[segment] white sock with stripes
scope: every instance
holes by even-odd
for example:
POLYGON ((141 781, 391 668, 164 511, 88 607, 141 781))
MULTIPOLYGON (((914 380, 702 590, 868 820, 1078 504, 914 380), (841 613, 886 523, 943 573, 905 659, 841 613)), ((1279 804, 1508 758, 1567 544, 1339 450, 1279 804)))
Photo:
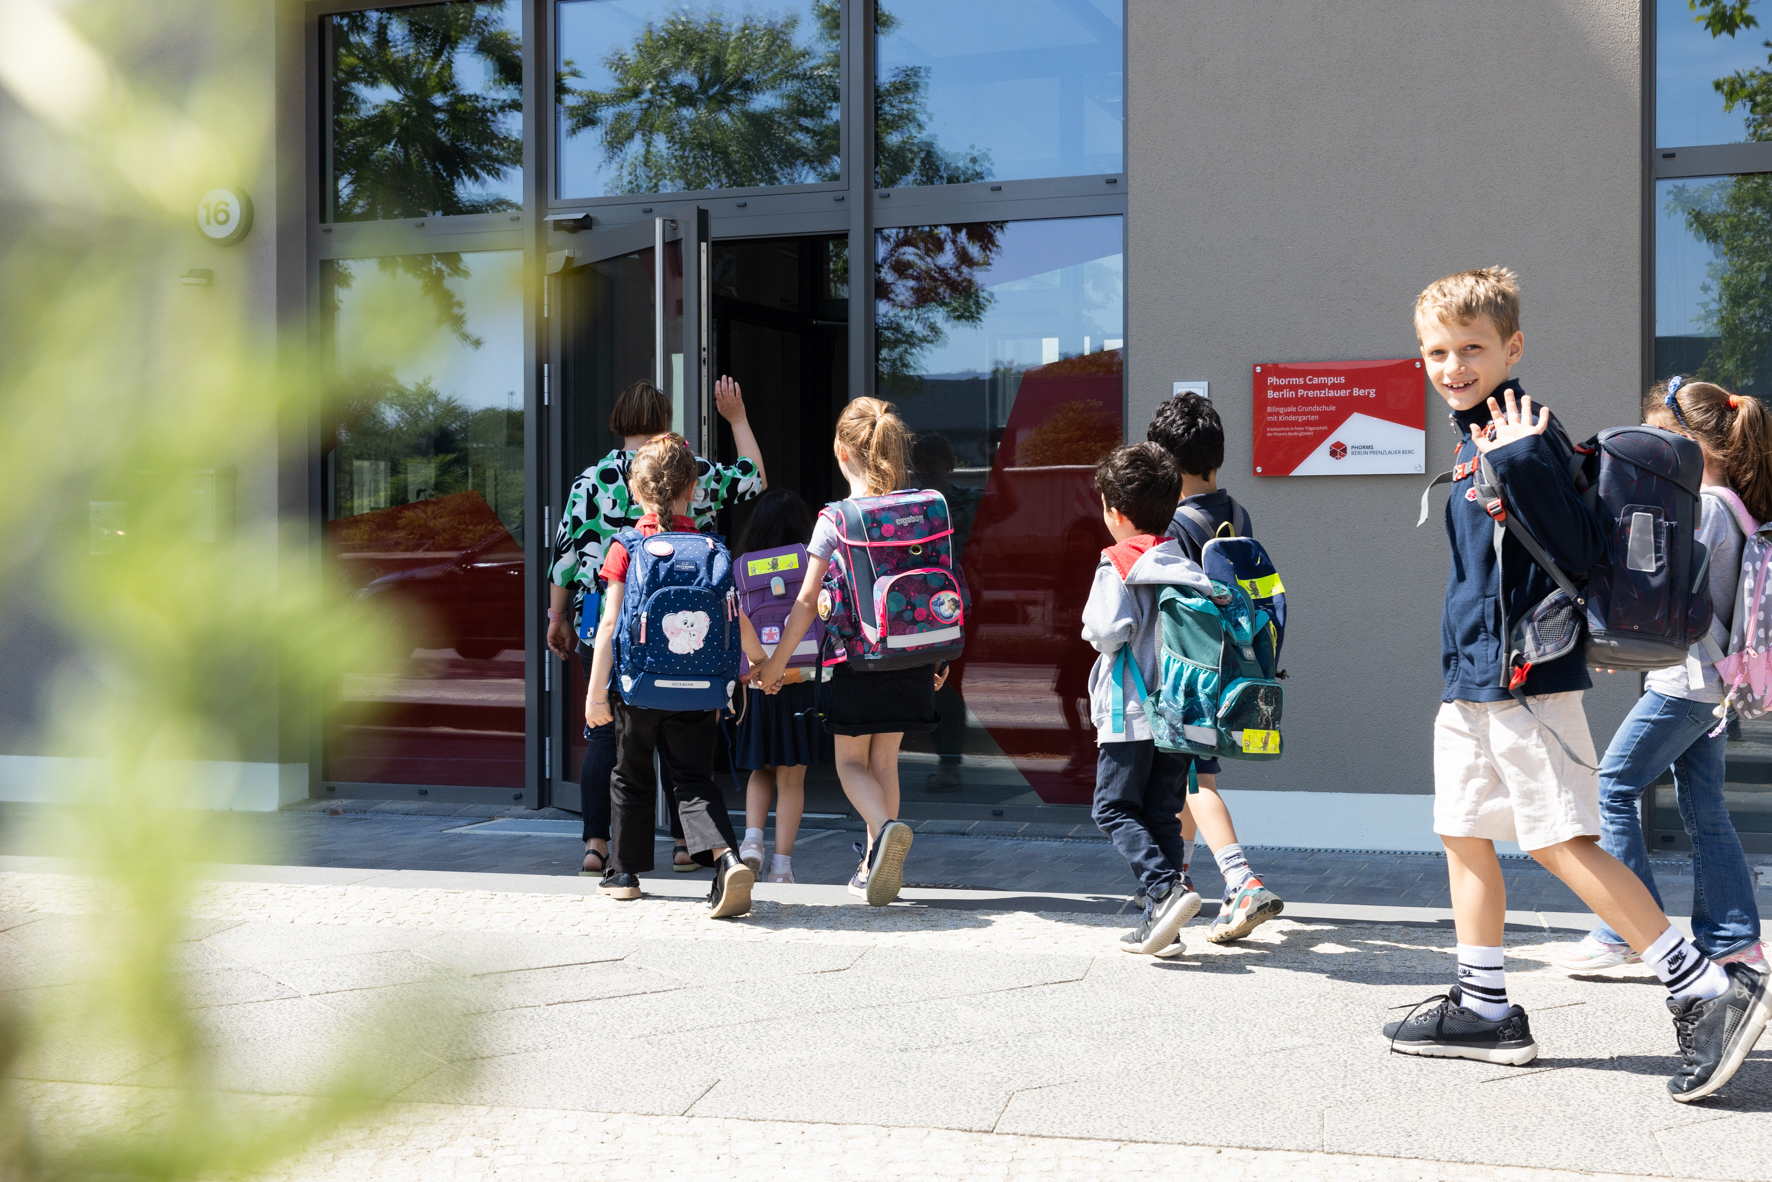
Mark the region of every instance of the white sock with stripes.
POLYGON ((1649 964, 1674 998, 1693 996, 1706 999, 1719 997, 1731 987, 1729 977, 1722 967, 1702 955, 1672 924, 1641 956, 1649 964))
POLYGON ((1457 974, 1464 1007, 1473 1011, 1486 1020, 1499 1021, 1509 1010, 1505 981, 1503 948, 1467 945, 1460 943, 1457 947, 1457 974))

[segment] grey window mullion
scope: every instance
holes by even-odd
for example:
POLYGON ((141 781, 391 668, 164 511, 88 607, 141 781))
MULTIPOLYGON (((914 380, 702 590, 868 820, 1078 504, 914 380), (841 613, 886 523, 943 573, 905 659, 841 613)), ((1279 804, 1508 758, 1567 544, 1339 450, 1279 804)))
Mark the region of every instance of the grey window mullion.
POLYGON ((401 223, 340 223, 319 233, 318 256, 320 260, 371 257, 379 255, 399 255, 523 249, 528 243, 521 225, 513 222, 507 229, 427 232, 401 223))
POLYGON ((1772 143, 1740 143, 1738 144, 1658 148, 1651 151, 1654 180, 1749 173, 1772 172, 1772 143))
POLYGON ((1125 194, 1088 196, 1072 196, 1003 200, 949 201, 915 205, 906 203, 890 209, 883 202, 876 209, 873 220, 875 228, 993 221, 1010 221, 1076 217, 1126 215, 1127 201, 1125 194))
POLYGON ((851 399, 875 394, 873 276, 874 252, 874 79, 875 65, 874 0, 854 0, 846 6, 845 48, 848 69, 843 81, 849 152, 845 155, 845 174, 852 180, 848 232, 848 391, 851 399))

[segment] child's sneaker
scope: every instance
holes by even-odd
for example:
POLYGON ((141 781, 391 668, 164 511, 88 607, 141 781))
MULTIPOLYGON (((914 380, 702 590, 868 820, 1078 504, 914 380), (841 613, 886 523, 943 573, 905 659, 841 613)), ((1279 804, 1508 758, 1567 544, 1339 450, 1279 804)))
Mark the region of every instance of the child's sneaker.
POLYGON ((891 819, 883 825, 877 837, 871 863, 867 868, 864 896, 871 906, 885 906, 896 899, 902 887, 904 863, 913 839, 912 829, 900 822, 891 819))
POLYGON ((772 868, 768 873, 766 880, 770 884, 783 883, 792 884, 796 882, 791 868, 776 869, 772 868))
POLYGON ((748 865, 729 851, 715 863, 713 883, 708 896, 712 918, 726 918, 746 914, 751 909, 751 890, 756 877, 748 865))
POLYGON ((1199 912, 1201 901, 1197 893, 1183 890, 1177 881, 1163 897, 1147 905, 1137 926, 1121 938, 1120 947, 1129 953, 1153 955, 1175 943, 1179 929, 1199 912))
POLYGON ((1178 935, 1175 940, 1165 947, 1157 950, 1153 955, 1162 958, 1173 958, 1182 955, 1186 950, 1183 942, 1178 935))
POLYGON ((751 869, 754 875, 761 874, 764 857, 764 850, 761 842, 749 840, 743 840, 739 849, 739 859, 751 869))
POLYGON ((1462 989, 1454 984, 1446 994, 1427 1000, 1438 1003, 1424 1010, 1425 1001, 1402 1020, 1385 1024, 1383 1030, 1393 1052, 1431 1057, 1457 1057, 1498 1064, 1524 1065, 1536 1057, 1537 1046, 1532 1037, 1527 1016, 1521 1007, 1513 1004, 1500 1020, 1488 1020, 1462 1005, 1462 989))
POLYGON ((1214 943, 1223 943, 1243 938, 1261 924, 1281 914, 1284 905, 1279 896, 1264 886, 1259 878, 1250 878, 1244 886, 1223 901, 1219 914, 1208 930, 1207 940, 1214 943))
POLYGON ((610 868, 604 874, 598 886, 599 893, 620 900, 632 900, 641 898, 642 892, 638 877, 631 873, 619 873, 610 868))
POLYGON ((854 842, 851 849, 862 858, 847 885, 848 893, 862 899, 867 899, 867 881, 868 877, 865 846, 859 842, 854 842))
POLYGON ((1714 963, 1721 965, 1739 963, 1762 974, 1768 973, 1768 963, 1763 951, 1762 945, 1757 942, 1722 957, 1714 958, 1714 963))
POLYGON ((1593 972, 1628 964, 1641 964, 1641 957, 1626 944, 1615 944, 1599 940, 1591 932, 1574 944, 1560 947, 1552 952, 1550 959, 1555 966, 1569 973, 1593 972))
POLYGON ((1666 1086, 1675 1101, 1690 1102, 1715 1093, 1732 1077, 1752 1050, 1772 1014, 1772 998, 1768 998, 1768 977, 1738 962, 1724 966, 1731 983, 1729 990, 1717 998, 1667 998, 1667 1005, 1672 1014, 1682 1060, 1680 1068, 1666 1086))

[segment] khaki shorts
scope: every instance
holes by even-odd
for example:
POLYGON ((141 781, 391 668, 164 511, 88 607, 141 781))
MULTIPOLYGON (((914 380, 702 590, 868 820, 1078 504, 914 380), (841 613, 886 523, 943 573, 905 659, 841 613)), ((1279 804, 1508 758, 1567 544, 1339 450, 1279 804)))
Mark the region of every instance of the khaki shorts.
POLYGON ((1545 724, 1552 728, 1587 762, 1598 765, 1579 691, 1529 697, 1536 718, 1516 702, 1444 702, 1436 719, 1434 751, 1435 779, 1434 830, 1439 835, 1517 842, 1526 851, 1549 847, 1577 837, 1601 835, 1598 773, 1569 759, 1545 724))

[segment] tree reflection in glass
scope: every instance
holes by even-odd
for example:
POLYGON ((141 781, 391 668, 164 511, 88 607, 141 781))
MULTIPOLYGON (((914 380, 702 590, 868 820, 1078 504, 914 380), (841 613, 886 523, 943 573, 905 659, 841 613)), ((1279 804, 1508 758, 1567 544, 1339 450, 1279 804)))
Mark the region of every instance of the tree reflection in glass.
POLYGON ((559 5, 560 197, 792 185, 840 178, 841 4, 836 0, 787 0, 779 5, 690 2, 683 0, 577 0, 559 5))
POLYGON ((515 0, 465 0, 461 2, 335 14, 326 18, 332 69, 327 150, 328 164, 327 220, 336 222, 485 213, 520 208, 522 76, 520 20, 515 0))
MULTIPOLYGON (((1672 270, 1695 267, 1697 259, 1679 258, 1701 242, 1710 255, 1703 263, 1703 277, 1680 310, 1660 307, 1665 297, 1658 296, 1656 367, 1661 376, 1682 371, 1764 399, 1772 395, 1772 196, 1772 176, 1755 174, 1707 181, 1662 182, 1657 188, 1665 216, 1658 246, 1659 266, 1672 270), (1667 221, 1677 217, 1691 238, 1682 243, 1667 221), (1664 330, 1679 319, 1681 332, 1664 330)), ((1722 111, 1744 118, 1747 142, 1772 142, 1772 68, 1751 65, 1714 80, 1711 87, 1722 98, 1722 111)), ((1759 24, 1747 0, 1696 0, 1693 19, 1714 38, 1734 38, 1759 24)))

